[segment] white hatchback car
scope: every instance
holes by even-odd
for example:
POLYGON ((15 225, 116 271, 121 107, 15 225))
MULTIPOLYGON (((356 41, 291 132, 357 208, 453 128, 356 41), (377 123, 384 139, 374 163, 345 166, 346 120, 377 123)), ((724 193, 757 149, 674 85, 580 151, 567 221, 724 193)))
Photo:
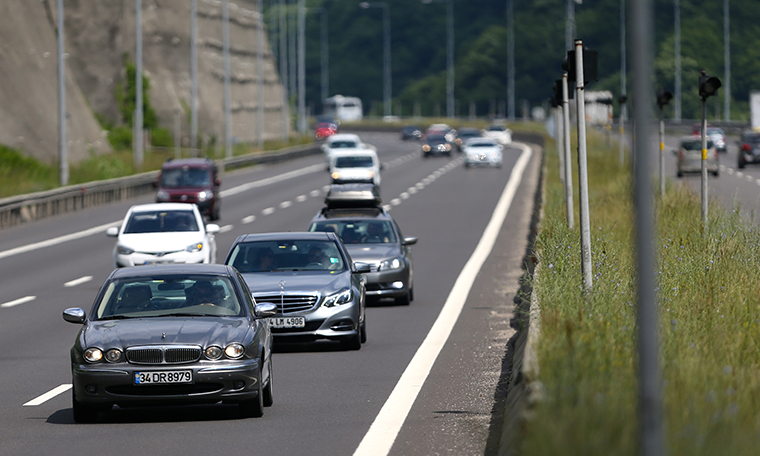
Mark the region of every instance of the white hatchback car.
POLYGON ((351 149, 351 150, 360 149, 374 149, 373 147, 363 143, 358 135, 346 133, 344 134, 336 134, 329 136, 321 146, 321 148, 324 153, 327 165, 329 166, 331 159, 333 153, 345 151, 351 149))
POLYGON ((342 152, 337 152, 333 153, 330 164, 330 170, 333 184, 360 183, 370 183, 380 186, 381 180, 380 174, 381 166, 376 151, 369 149, 362 150, 349 150, 342 152))
POLYGON ((502 166, 503 160, 502 145, 497 143, 494 139, 488 138, 477 137, 468 139, 462 147, 465 160, 464 165, 467 167, 479 165, 493 166, 498 168, 502 166))
POLYGON ((216 263, 216 244, 214 234, 220 231, 219 225, 213 224, 204 225, 203 219, 196 205, 185 203, 158 203, 132 206, 128 211, 121 226, 108 228, 106 235, 118 238, 113 251, 114 263, 116 268, 128 266, 169 263, 216 263))

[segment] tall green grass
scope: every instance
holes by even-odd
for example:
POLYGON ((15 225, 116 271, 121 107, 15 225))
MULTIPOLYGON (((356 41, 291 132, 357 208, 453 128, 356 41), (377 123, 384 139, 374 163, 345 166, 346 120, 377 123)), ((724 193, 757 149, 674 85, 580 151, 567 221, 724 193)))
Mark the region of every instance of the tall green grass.
MULTIPOLYGON (((588 155, 594 288, 592 294, 583 296, 577 212, 574 232, 567 229, 563 188, 559 178, 556 145, 547 141, 546 162, 546 197, 536 251, 542 266, 533 286, 541 304, 541 332, 538 353, 544 400, 535 405, 533 419, 524 427, 518 453, 525 455, 637 455, 636 290, 633 257, 633 211, 630 166, 618 164, 617 147, 606 147, 601 137, 591 134, 588 155)), ((702 232, 699 196, 682 186, 669 186, 665 197, 657 200, 657 238, 652 240, 656 247, 663 385, 665 436, 668 453, 674 455, 760 455, 760 231, 736 208, 728 209, 711 200, 708 228, 702 232)))

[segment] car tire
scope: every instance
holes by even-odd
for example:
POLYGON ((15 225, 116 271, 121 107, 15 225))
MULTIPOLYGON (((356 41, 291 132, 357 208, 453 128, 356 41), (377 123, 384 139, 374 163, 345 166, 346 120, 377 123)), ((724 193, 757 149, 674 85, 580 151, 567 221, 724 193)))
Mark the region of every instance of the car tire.
POLYGON ((719 171, 717 170, 712 173, 714 177, 719 177, 719 171))
POLYGON ((470 166, 471 166, 469 162, 465 162, 465 168, 470 168, 470 166))
POLYGON ((274 404, 273 393, 273 375, 272 360, 270 355, 269 366, 269 380, 267 384, 263 389, 263 407, 270 407, 274 404))
POLYGON ((414 290, 413 285, 411 288, 410 286, 409 299, 410 301, 414 301, 414 290))
POLYGON ((361 344, 366 343, 367 339, 366 324, 366 316, 365 319, 361 325, 360 330, 360 335, 361 333, 360 339, 361 344))
POLYGON ((738 162, 738 166, 741 170, 742 169, 745 167, 745 162, 743 160, 739 160, 738 162))
POLYGON ((678 178, 682 178, 683 176, 683 171, 682 173, 679 169, 676 174, 676 175, 678 178))
POLYGON ((395 299, 395 303, 398 305, 402 305, 407 306, 409 305, 412 299, 411 294, 411 290, 404 295, 395 299))
POLYGON ((258 393, 256 398, 244 401, 239 404, 239 408, 240 414, 243 418, 247 418, 251 417, 258 418, 263 416, 264 400, 263 390, 261 384, 261 376, 257 383, 258 393))
POLYGON ((98 416, 99 412, 97 408, 85 405, 77 400, 73 388, 72 389, 72 399, 73 417, 75 422, 80 423, 96 423, 98 420, 98 416))
POLYGON ((349 337, 345 339, 341 340, 341 345, 344 350, 361 350, 361 329, 355 333, 356 334, 349 337))

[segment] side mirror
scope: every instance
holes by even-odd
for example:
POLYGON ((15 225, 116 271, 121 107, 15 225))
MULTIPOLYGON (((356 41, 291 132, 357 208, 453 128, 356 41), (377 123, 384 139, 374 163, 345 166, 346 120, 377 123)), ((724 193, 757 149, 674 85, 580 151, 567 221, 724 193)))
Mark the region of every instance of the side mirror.
POLYGON ((215 178, 214 182, 215 186, 220 186, 221 184, 221 178, 217 177, 218 178, 215 178))
POLYGON ((402 245, 413 245, 417 243, 418 242, 418 238, 416 237, 405 237, 403 240, 402 245))
POLYGON ((277 305, 272 303, 266 302, 261 303, 257 303, 254 310, 255 312, 255 316, 259 318, 265 318, 272 317, 276 314, 277 310, 277 305))
POLYGON ((353 264, 353 272, 358 273, 369 273, 371 272, 371 268, 370 264, 357 262, 353 264))
POLYGON ((113 227, 109 227, 106 231, 106 235, 110 237, 117 237, 119 232, 120 227, 118 226, 111 226, 113 227))
POLYGON ((81 308, 68 308, 63 311, 63 319, 68 322, 78 324, 84 324, 86 320, 86 312, 81 308))
POLYGON ((216 224, 207 224, 206 227, 206 232, 210 234, 214 234, 219 232, 220 230, 220 226, 216 224))

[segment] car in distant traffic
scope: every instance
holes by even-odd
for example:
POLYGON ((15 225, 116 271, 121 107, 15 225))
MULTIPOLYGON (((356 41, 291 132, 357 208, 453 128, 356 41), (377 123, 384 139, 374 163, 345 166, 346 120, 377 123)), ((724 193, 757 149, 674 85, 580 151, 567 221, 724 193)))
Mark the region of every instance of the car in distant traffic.
POLYGON ((427 133, 421 147, 423 159, 434 155, 442 155, 451 156, 452 144, 443 132, 434 131, 427 133))
POLYGON ((500 144, 505 145, 511 143, 512 139, 512 134, 511 130, 504 125, 499 123, 494 123, 489 126, 481 132, 483 137, 491 138, 495 140, 500 144))
POLYGON ((406 125, 401 130, 401 140, 405 141, 410 140, 417 140, 421 139, 422 135, 422 130, 418 126, 412 125, 406 125))
MULTIPOLYGON (((685 173, 700 173, 702 165, 702 146, 701 137, 693 135, 681 138, 678 150, 674 151, 677 155, 677 177, 683 177, 685 173)), ((707 171, 717 177, 719 174, 719 159, 717 151, 712 140, 707 138, 707 171)))
POLYGON ((468 168, 472 166, 491 166, 501 168, 503 161, 503 146, 490 138, 477 137, 468 139, 463 146, 463 150, 465 161, 464 166, 468 168))
POLYGON ((218 169, 214 161, 206 158, 191 158, 187 159, 169 159, 163 165, 160 173, 153 185, 157 188, 156 203, 168 202, 185 203, 193 203, 197 205, 202 214, 206 216, 212 221, 219 220, 221 203, 220 190, 221 180, 218 169))
POLYGON ((285 342, 311 342, 320 339, 339 341, 346 350, 359 350, 367 338, 365 307, 365 281, 363 273, 369 271, 369 266, 355 263, 335 233, 286 232, 242 235, 236 239, 225 260, 225 264, 232 266, 241 273, 257 302, 270 302, 276 304, 276 314, 270 318, 269 323, 276 341, 285 342))
POLYGON ((326 232, 337 233, 354 261, 369 265, 370 269, 366 276, 366 293, 369 298, 393 298, 398 305, 409 305, 414 298, 414 284, 412 246, 419 240, 415 237, 404 237, 398 225, 391 215, 382 208, 378 190, 371 185, 332 185, 326 198, 326 206, 317 213, 312 220, 308 230, 312 232, 326 232))
POLYGON ((462 152, 464 143, 471 138, 476 138, 481 137, 481 133, 478 129, 474 128, 460 128, 457 132, 455 143, 459 152, 462 152))
POLYGON ((216 263, 216 243, 214 234, 220 231, 220 227, 215 224, 204 225, 203 219, 196 205, 179 203, 157 203, 132 206, 128 211, 121 225, 109 227, 105 235, 118 238, 113 250, 114 267, 120 267, 155 264, 182 263, 216 263))
POLYGON ((336 184, 355 183, 371 183, 379 186, 381 183, 381 177, 380 172, 382 167, 379 161, 376 151, 371 149, 348 149, 345 151, 337 151, 332 153, 329 169, 331 174, 332 183, 336 184))
POLYGON ((265 407, 273 405, 272 338, 267 318, 275 315, 275 304, 254 301, 244 280, 234 268, 222 265, 171 265, 113 270, 101 288, 89 313, 80 307, 63 310, 63 320, 82 325, 70 350, 73 415, 77 423, 97 422, 100 412, 109 411, 113 407, 230 403, 237 403, 243 416, 261 417, 265 407))
POLYGON ((343 151, 351 149, 355 150, 358 149, 370 149, 372 147, 362 142, 362 141, 358 135, 346 133, 340 134, 330 135, 320 147, 325 156, 326 162, 329 166, 333 153, 337 151, 343 151))
POLYGON ((760 132, 749 131, 745 131, 742 135, 738 143, 739 147, 738 158, 738 167, 743 168, 748 164, 760 163, 760 132))
MULTIPOLYGON (((727 153, 727 140, 726 136, 724 132, 721 128, 712 126, 708 124, 706 130, 706 134, 713 142, 717 151, 720 153, 727 153)), ((692 134, 696 136, 701 136, 701 123, 694 123, 692 134)))
POLYGON ((455 129, 447 124, 441 123, 436 124, 432 124, 426 129, 425 135, 436 135, 440 134, 444 135, 447 141, 452 144, 454 143, 457 133, 455 129))
POLYGON ((329 122, 322 122, 316 124, 315 129, 315 140, 322 140, 336 133, 337 133, 337 125, 333 123, 329 122))

